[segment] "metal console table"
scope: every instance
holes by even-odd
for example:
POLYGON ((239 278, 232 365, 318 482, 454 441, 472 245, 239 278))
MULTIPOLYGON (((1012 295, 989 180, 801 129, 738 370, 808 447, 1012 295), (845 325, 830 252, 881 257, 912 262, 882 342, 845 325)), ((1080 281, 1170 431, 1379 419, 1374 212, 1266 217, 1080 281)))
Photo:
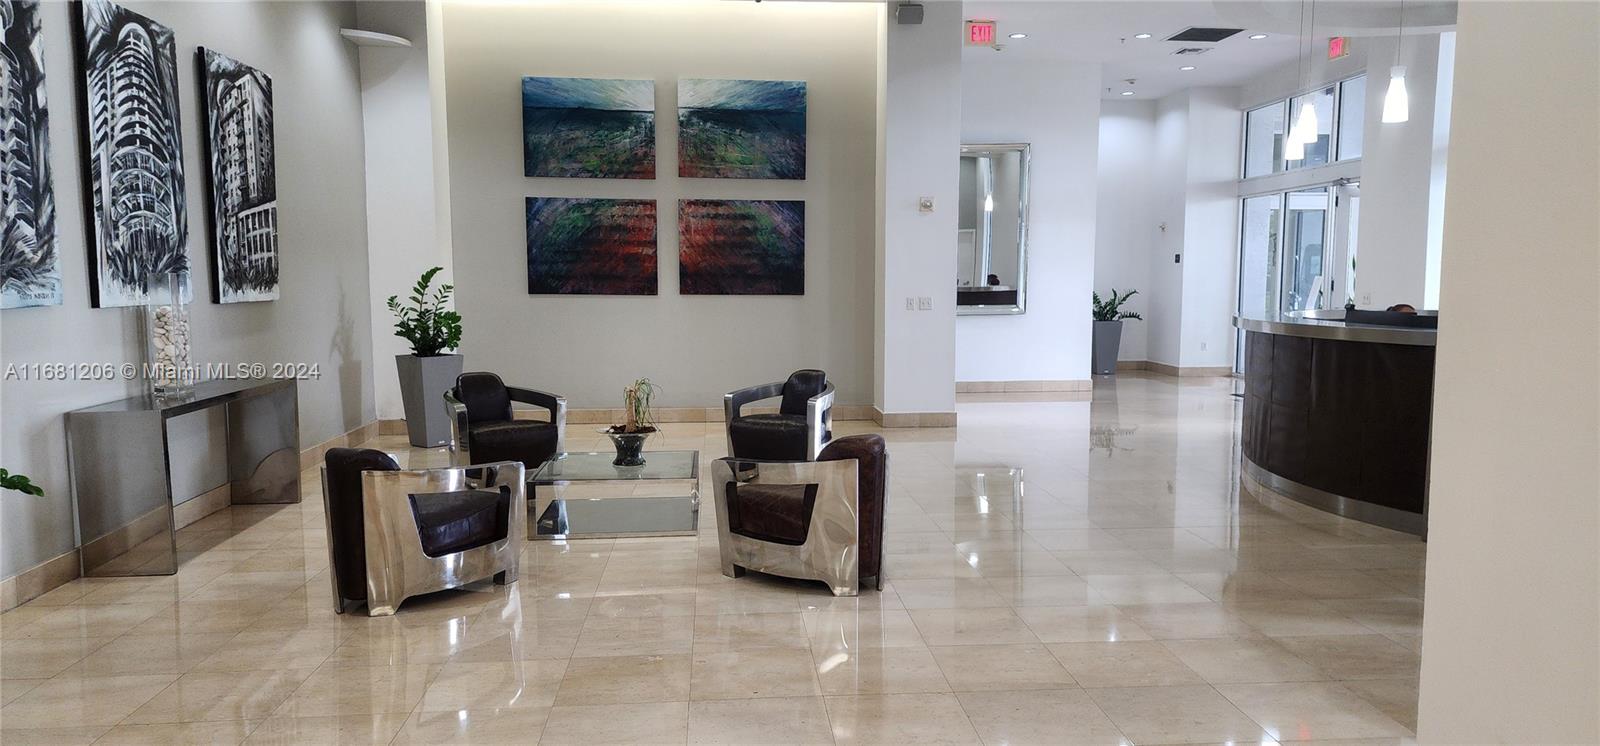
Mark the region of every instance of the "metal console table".
POLYGON ((168 423, 174 417, 214 407, 226 407, 228 473, 231 504, 300 503, 297 383, 293 379, 206 380, 181 397, 156 398, 146 394, 69 412, 64 416, 83 576, 171 575, 177 571, 177 565, 168 423))

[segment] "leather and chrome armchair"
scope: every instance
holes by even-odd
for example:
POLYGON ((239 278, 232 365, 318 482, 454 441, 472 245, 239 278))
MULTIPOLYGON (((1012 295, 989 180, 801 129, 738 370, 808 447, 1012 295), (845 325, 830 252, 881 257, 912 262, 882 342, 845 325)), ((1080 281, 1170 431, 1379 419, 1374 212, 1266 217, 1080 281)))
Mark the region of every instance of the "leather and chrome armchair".
POLYGON ((743 389, 726 394, 724 398, 729 454, 737 458, 792 461, 814 461, 832 438, 832 412, 835 390, 823 371, 808 369, 794 372, 787 380, 743 389), (758 401, 781 397, 778 413, 742 414, 743 407, 758 401))
POLYGON ((519 461, 530 471, 536 470, 545 462, 563 451, 567 408, 565 397, 531 389, 506 386, 497 374, 485 372, 467 372, 458 376, 455 386, 444 394, 446 405, 451 415, 451 463, 458 466, 503 461, 519 461), (513 419, 513 401, 546 409, 550 415, 550 422, 513 419))
POLYGON ((512 461, 466 467, 403 471, 385 452, 369 449, 334 448, 327 452, 322 474, 335 612, 342 614, 350 603, 365 600, 370 616, 391 616, 408 597, 457 587, 492 576, 497 584, 515 583, 526 529, 526 474, 523 464, 512 461))
POLYGON ((827 446, 816 461, 765 461, 731 458, 718 459, 712 466, 722 571, 728 577, 741 577, 747 569, 785 577, 822 580, 836 596, 856 596, 862 579, 873 578, 878 591, 882 588, 884 512, 887 493, 887 453, 883 437, 874 434, 843 437, 827 446))

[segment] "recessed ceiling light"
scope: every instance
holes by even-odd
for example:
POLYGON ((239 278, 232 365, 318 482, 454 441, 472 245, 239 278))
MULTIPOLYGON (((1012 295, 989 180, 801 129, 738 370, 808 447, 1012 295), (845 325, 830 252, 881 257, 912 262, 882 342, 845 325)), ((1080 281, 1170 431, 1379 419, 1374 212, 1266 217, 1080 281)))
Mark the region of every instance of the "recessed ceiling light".
POLYGON ((1192 65, 1186 65, 1179 67, 1180 71, 1191 71, 1197 69, 1192 65))
POLYGON ((1149 39, 1152 35, 1149 33, 1139 33, 1134 35, 1134 39, 1149 39))
POLYGON ((1263 33, 1256 34, 1251 34, 1248 38, 1252 40, 1258 40, 1267 38, 1268 35, 1263 33))
POLYGON ((1018 32, 1009 34, 1009 38, 1014 39, 1022 39, 1027 38, 1027 34, 1018 32))
POLYGON ((1126 96, 1130 96, 1135 95, 1134 91, 1128 90, 1130 91, 1124 91, 1119 95, 1126 96))

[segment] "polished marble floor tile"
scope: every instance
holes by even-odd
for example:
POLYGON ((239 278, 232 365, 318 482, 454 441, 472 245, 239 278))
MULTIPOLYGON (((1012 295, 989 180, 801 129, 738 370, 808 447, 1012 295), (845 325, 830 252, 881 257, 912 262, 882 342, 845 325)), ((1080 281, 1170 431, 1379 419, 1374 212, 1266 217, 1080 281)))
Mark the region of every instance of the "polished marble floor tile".
MULTIPOLYGON (((318 471, 305 471, 301 505, 229 507, 180 531, 180 573, 170 577, 78 579, 0 617, 0 742, 13 743, 570 743, 979 743, 1272 742, 1269 735, 1405 743, 1414 729, 1425 545, 1413 538, 1291 504, 1261 502, 1237 489, 1236 418, 1231 382, 1132 375, 1097 381, 1094 394, 961 396, 961 428, 886 431, 892 456, 886 528, 884 589, 838 599, 819 583, 752 574, 734 580, 721 575, 714 510, 702 511, 699 537, 528 542, 519 584, 487 584, 409 600, 393 618, 333 613, 318 471)), ((658 447, 695 448, 708 460, 726 452, 720 425, 666 424, 658 447)), ((408 448, 403 436, 382 436, 375 444, 413 465, 444 464, 444 451, 408 448)), ((608 448, 599 434, 568 432, 574 448, 608 448)), ((871 423, 838 422, 839 434, 879 431, 871 423)))
POLYGON ((953 691, 960 692, 994 690, 1050 689, 1076 687, 1076 682, 1042 643, 1025 645, 962 645, 930 648, 953 691))
POLYGON ((826 708, 821 697, 777 697, 751 700, 715 700, 690 702, 688 714, 688 745, 745 746, 751 744, 791 744, 799 746, 819 746, 833 744, 834 740, 826 708))
POLYGON ((829 697, 825 698, 835 744, 981 744, 981 740, 954 694, 888 694, 829 697))
POLYGON ((1209 685, 1191 686, 1153 686, 1086 690, 1092 699, 1122 732, 1135 743, 1167 744, 1208 742, 1259 743, 1270 737, 1259 724, 1209 685))
POLYGON ((1203 683, 1204 679, 1158 641, 1124 641, 1051 644, 1048 649, 1082 687, 1086 688, 1164 686, 1203 683))
POLYGON ((957 696, 972 725, 986 744, 1004 744, 1020 746, 1078 746, 1121 744, 1127 742, 1121 732, 1084 691, 1059 689, 1044 691, 961 692, 957 696))
POLYGON ((1217 686, 1217 691, 1258 723, 1274 738, 1304 740, 1323 738, 1362 738, 1408 736, 1411 732, 1342 684, 1331 683, 1247 684, 1217 686))

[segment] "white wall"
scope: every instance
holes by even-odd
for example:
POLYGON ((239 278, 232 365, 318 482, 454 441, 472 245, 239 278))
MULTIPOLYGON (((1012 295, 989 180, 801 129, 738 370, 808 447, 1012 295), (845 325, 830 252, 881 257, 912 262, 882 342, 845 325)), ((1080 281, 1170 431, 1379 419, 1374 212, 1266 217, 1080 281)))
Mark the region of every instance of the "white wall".
POLYGON ((1419 738, 1424 743, 1600 743, 1600 391, 1600 210, 1600 58, 1593 41, 1600 36, 1600 7, 1592 3, 1462 3, 1460 11, 1441 298, 1450 311, 1441 316, 1435 389, 1419 738), (1551 298, 1554 311, 1534 317, 1505 312, 1505 298, 1551 298), (1560 142, 1528 135, 1552 126, 1560 122, 1560 142))
POLYGON ((1183 292, 1178 364, 1182 367, 1225 367, 1233 364, 1235 290, 1239 208, 1237 193, 1242 115, 1235 107, 1237 91, 1230 88, 1196 88, 1189 91, 1187 133, 1189 143, 1185 176, 1183 252, 1182 269, 1183 292))
MULTIPOLYGON (((1143 312, 1148 306, 1150 290, 1150 269, 1158 234, 1156 212, 1150 198, 1154 191, 1155 133, 1155 101, 1102 101, 1099 125, 1094 273, 1094 289, 1105 295, 1113 288, 1141 290, 1128 304, 1128 310, 1143 312)), ((1124 324, 1119 360, 1147 360, 1147 322, 1131 321, 1124 324)))
POLYGON ((1149 289, 1145 293, 1145 324, 1147 332, 1147 360, 1173 366, 1180 365, 1183 277, 1183 266, 1173 262, 1173 255, 1183 253, 1184 247, 1186 185, 1189 147, 1188 124, 1189 93, 1185 91, 1158 99, 1156 110, 1154 189, 1148 197, 1158 227, 1154 251, 1149 264, 1149 289))
POLYGON ((889 413, 950 413, 954 411, 956 234, 962 89, 960 32, 963 14, 961 3, 928 3, 921 25, 898 25, 893 18, 894 5, 883 4, 886 45, 881 62, 883 74, 878 203, 882 223, 877 262, 874 406, 889 413), (907 310, 906 298, 932 297, 933 311, 907 310), (919 212, 918 201, 925 196, 935 201, 932 213, 919 212))
POLYGON ((404 415, 394 355, 410 353, 409 345, 395 335, 385 299, 398 293, 403 299, 420 274, 434 265, 444 267, 435 283, 451 282, 453 275, 448 234, 440 230, 435 192, 434 129, 431 112, 428 36, 425 4, 416 0, 363 2, 357 5, 357 24, 361 29, 400 36, 413 42, 411 48, 360 47, 359 51, 367 191, 366 217, 369 238, 373 364, 373 383, 377 416, 381 419, 402 419, 404 415))
POLYGON ((1194 88, 1164 97, 1155 103, 1154 176, 1149 196, 1157 229, 1148 267, 1149 291, 1146 300, 1147 360, 1177 367, 1231 367, 1232 357, 1238 218, 1237 181, 1241 116, 1236 107, 1238 91, 1230 88, 1194 88))
MULTIPOLYGON (((128 7, 174 29, 188 209, 189 247, 196 301, 191 312, 196 362, 293 362, 319 365, 321 378, 300 382, 300 440, 307 447, 372 421, 373 409, 360 101, 355 50, 336 33, 354 21, 354 7, 347 3, 129 3, 128 7), (274 302, 219 305, 209 302, 208 167, 202 157, 202 111, 197 100, 194 55, 200 44, 258 67, 273 77, 281 264, 281 298, 274 302)), ((90 308, 86 259, 76 74, 68 4, 46 3, 42 11, 54 186, 65 302, 63 306, 9 310, 0 315, 0 356, 6 364, 140 362, 138 310, 90 308)), ((74 532, 62 412, 138 393, 141 385, 129 382, 44 382, 6 380, 0 387, 4 416, 0 460, 7 469, 28 474, 47 491, 45 497, 0 493, 1 575, 9 576, 74 548, 74 532)), ((220 430, 202 419, 181 424, 176 437, 207 453, 179 459, 188 467, 173 475, 180 489, 202 490, 217 486, 220 430)))
POLYGON ((1393 38, 1371 40, 1370 45, 1361 181, 1361 211, 1359 219, 1356 288, 1358 306, 1382 308, 1401 302, 1423 307, 1426 296, 1430 217, 1430 204, 1435 197, 1430 187, 1435 166, 1435 107, 1438 91, 1439 35, 1407 36, 1400 62, 1405 65, 1410 111, 1407 123, 1383 124, 1380 119, 1395 48, 1393 38))
POLYGON ((723 393, 742 386, 781 379, 797 368, 822 367, 838 387, 840 403, 866 404, 872 379, 872 336, 866 321, 872 310, 877 61, 880 7, 869 4, 685 2, 658 3, 448 4, 442 8, 454 266, 468 368, 498 371, 507 380, 564 394, 573 407, 616 407, 625 384, 644 375, 659 383, 663 406, 716 406, 723 393), (653 180, 524 178, 522 171, 520 80, 525 75, 650 78, 656 82, 657 178, 653 180), (808 84, 808 163, 805 181, 679 179, 677 175, 676 81, 696 77, 805 80, 808 84), (524 196, 641 198, 657 200, 659 296, 535 296, 527 294, 524 196), (806 203, 806 294, 802 296, 686 296, 678 294, 677 199, 803 199, 806 203))
POLYGON ((1065 380, 1087 381, 1090 376, 1090 293, 1093 288, 1095 254, 1100 67, 1095 64, 1059 62, 1044 66, 981 51, 962 62, 961 140, 965 143, 1030 143, 1031 151, 1027 262, 1027 300, 1025 313, 1013 316, 958 316, 956 324, 956 381, 1065 380))

